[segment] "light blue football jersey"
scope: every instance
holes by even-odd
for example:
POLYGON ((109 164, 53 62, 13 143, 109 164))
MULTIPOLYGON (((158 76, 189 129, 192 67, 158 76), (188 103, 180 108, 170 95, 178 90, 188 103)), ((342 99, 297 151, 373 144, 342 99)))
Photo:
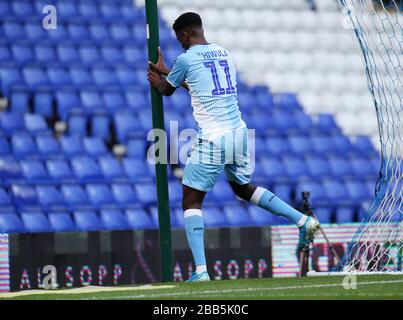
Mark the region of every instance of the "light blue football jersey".
POLYGON ((193 114, 199 128, 199 135, 207 137, 212 134, 215 135, 240 128, 247 127, 242 119, 238 104, 237 92, 236 69, 230 52, 226 49, 213 43, 204 45, 193 45, 184 53, 178 56, 173 67, 166 80, 174 87, 179 87, 184 81, 188 86, 192 101, 193 114))

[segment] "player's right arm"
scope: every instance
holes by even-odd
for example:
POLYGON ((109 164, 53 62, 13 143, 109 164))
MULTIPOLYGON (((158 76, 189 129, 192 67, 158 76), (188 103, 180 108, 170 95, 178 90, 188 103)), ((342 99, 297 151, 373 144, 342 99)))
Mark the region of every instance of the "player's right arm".
MULTIPOLYGON (((158 48, 158 60, 156 64, 155 64, 150 61, 149 62, 150 69, 154 69, 155 70, 159 73, 164 76, 168 76, 171 71, 166 65, 164 60, 164 56, 159 46, 158 48)), ((183 81, 181 84, 181 86, 187 90, 189 90, 189 88, 185 82, 183 81)))

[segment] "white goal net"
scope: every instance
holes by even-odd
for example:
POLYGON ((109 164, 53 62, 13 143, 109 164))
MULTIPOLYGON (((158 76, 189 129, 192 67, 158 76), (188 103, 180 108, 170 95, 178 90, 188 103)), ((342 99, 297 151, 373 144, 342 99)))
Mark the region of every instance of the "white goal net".
POLYGON ((402 23, 402 1, 396 0, 340 0, 341 7, 347 22, 355 36, 365 62, 368 86, 375 105, 378 121, 382 158, 379 179, 375 189, 375 199, 350 244, 343 259, 340 270, 351 270, 377 272, 397 272, 402 271, 403 217, 403 121, 402 52, 403 48, 402 23))

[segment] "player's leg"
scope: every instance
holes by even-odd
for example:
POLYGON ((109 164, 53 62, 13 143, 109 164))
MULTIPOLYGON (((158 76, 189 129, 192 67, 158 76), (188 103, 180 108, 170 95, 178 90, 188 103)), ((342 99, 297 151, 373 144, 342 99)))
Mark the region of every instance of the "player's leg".
POLYGON ((211 148, 203 146, 201 142, 194 146, 194 148, 184 170, 184 174, 182 182, 183 186, 183 205, 185 225, 185 229, 189 245, 191 249, 196 266, 196 270, 188 281, 206 281, 210 280, 207 270, 204 246, 204 222, 202 208, 202 204, 206 193, 212 189, 223 167, 220 163, 215 164, 210 161, 210 153, 216 151, 213 145, 211 148), (205 152, 208 156, 208 160, 204 161, 200 158, 205 152))
POLYGON ((194 189, 183 184, 183 199, 182 204, 184 213, 185 229, 189 245, 191 249, 196 268, 196 274, 199 275, 207 272, 204 244, 204 223, 202 209, 201 211, 202 205, 206 192, 194 189))
MULTIPOLYGON (((270 191, 266 189, 261 187, 257 187, 249 183, 244 184, 240 184, 234 181, 230 181, 229 182, 231 187, 235 194, 239 197, 244 200, 252 203, 276 215, 284 217, 300 227, 306 222, 307 216, 295 209, 279 198, 270 191)), ((232 177, 232 180, 234 180, 237 178, 232 177)))
POLYGON ((254 186, 249 183, 244 184, 233 181, 229 181, 232 189, 237 196, 258 206, 276 215, 284 217, 296 224, 299 229, 299 241, 297 250, 299 251, 312 242, 316 233, 319 229, 319 222, 315 218, 306 216, 286 203, 275 195, 270 191, 264 188, 254 186))
POLYGON ((283 216, 298 226, 300 231, 300 236, 298 248, 299 249, 313 241, 314 236, 319 227, 319 223, 315 218, 308 217, 292 207, 279 198, 270 191, 264 188, 251 185, 251 172, 250 157, 248 147, 248 137, 247 130, 239 130, 239 133, 234 135, 235 139, 234 143, 236 152, 234 162, 225 166, 225 170, 227 177, 232 189, 237 196, 258 206, 276 215, 283 216))

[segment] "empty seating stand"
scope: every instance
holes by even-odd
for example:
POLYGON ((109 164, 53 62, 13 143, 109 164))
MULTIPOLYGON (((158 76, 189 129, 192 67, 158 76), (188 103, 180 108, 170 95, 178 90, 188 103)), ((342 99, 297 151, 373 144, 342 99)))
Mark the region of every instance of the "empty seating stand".
MULTIPOLYGON (((147 162, 148 141, 147 134, 152 127, 149 84, 146 78, 147 62, 145 9, 128 0, 84 1, 57 0, 58 24, 57 30, 44 30, 37 20, 44 6, 55 1, 0 1, 0 95, 9 101, 6 110, 0 111, 0 232, 59 232, 158 228, 157 202, 154 167, 147 162), (114 144, 123 144, 128 152, 118 159, 111 150, 114 144), (55 121, 65 121, 68 130, 61 134, 54 129, 55 121)), ((201 7, 201 14, 208 14, 208 28, 213 40, 232 50, 242 78, 238 79, 239 105, 249 128, 257 130, 250 151, 255 164, 254 180, 296 207, 301 202, 301 191, 310 190, 313 206, 322 222, 351 222, 360 218, 363 207, 371 200, 379 166, 379 155, 367 135, 359 135, 352 139, 344 134, 333 109, 345 111, 348 106, 358 105, 363 92, 359 86, 344 87, 335 73, 338 69, 346 71, 347 62, 356 71, 357 60, 340 57, 340 49, 350 54, 349 48, 337 49, 327 38, 336 40, 342 37, 331 23, 335 22, 333 13, 311 13, 304 0, 287 2, 274 8, 271 1, 259 1, 259 8, 246 1, 236 1, 237 11, 218 12, 221 2, 208 0, 210 12, 201 7), (344 106, 338 106, 323 91, 323 83, 342 92, 344 106), (229 41, 227 26, 237 30, 239 21, 246 21, 246 29, 239 33, 239 41, 229 41), (260 52, 250 52, 251 32, 258 31, 262 41, 253 42, 260 52), (260 11, 268 17, 263 25, 254 25, 260 11), (319 22, 325 25, 325 33, 311 34, 319 22), (312 73, 305 70, 313 55, 317 58, 312 73), (333 60, 323 58, 323 50, 334 50, 333 60), (332 77, 324 82, 320 75, 325 69, 332 77), (278 35, 276 21, 281 21, 285 29, 278 35), (299 81, 298 74, 306 74, 307 81, 299 81), (287 14, 295 17, 279 20, 287 14), (294 61, 306 61, 301 66, 294 61), (263 67, 267 72, 255 72, 263 67), (293 55, 288 46, 295 49, 293 55), (314 47, 317 39, 318 51, 314 47)), ((289 223, 283 219, 241 201, 235 196, 225 178, 221 177, 205 201, 204 213, 206 226, 211 228, 258 226, 289 223)), ((160 42, 169 66, 183 51, 169 28, 182 4, 177 0, 161 1, 160 42)), ((168 130, 171 121, 177 121, 180 129, 195 128, 189 94, 184 90, 178 90, 173 96, 165 98, 165 125, 168 130)), ((182 186, 169 167, 168 171, 172 227, 181 228, 185 225, 181 208, 182 186)), ((361 82, 362 78, 348 74, 351 83, 361 82)), ((175 142, 181 147, 185 142, 175 142)))

